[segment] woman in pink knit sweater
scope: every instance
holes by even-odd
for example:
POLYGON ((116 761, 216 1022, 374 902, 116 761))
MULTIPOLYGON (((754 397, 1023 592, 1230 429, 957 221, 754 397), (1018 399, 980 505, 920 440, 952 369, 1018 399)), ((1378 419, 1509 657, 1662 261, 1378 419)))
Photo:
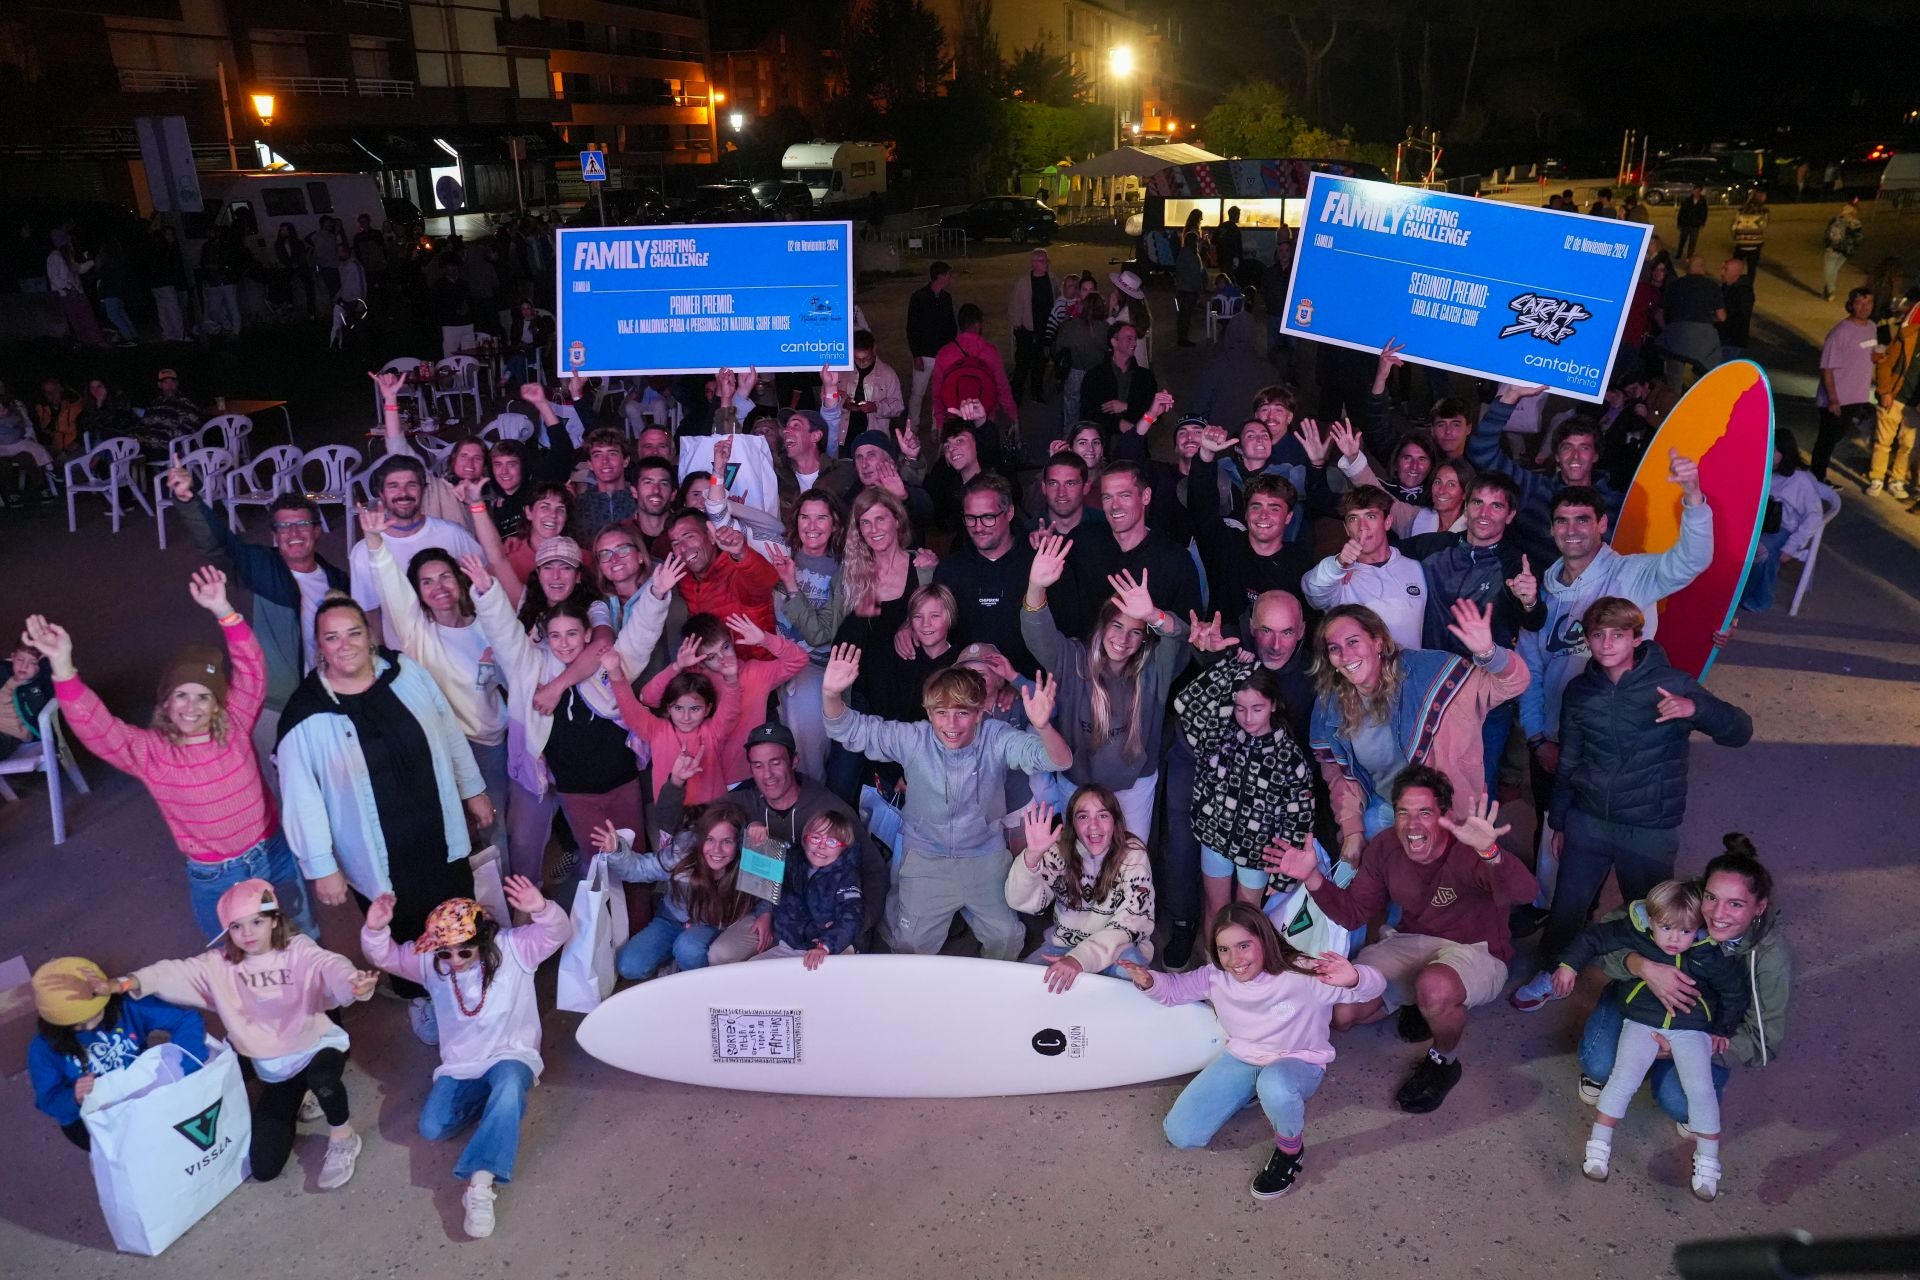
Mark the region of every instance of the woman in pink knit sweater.
POLYGON ((193 601, 213 615, 225 634, 232 668, 231 683, 221 672, 217 654, 203 645, 184 650, 164 671, 151 728, 141 729, 115 718, 75 671, 71 635, 39 614, 27 619, 24 641, 49 660, 61 709, 74 735, 98 757, 138 779, 152 795, 186 863, 191 906, 204 937, 222 931, 216 905, 229 887, 254 877, 272 883, 287 918, 308 937, 319 937, 304 882, 263 781, 250 735, 263 707, 267 680, 265 653, 249 626, 228 600, 224 573, 206 566, 193 574, 189 589, 193 601))

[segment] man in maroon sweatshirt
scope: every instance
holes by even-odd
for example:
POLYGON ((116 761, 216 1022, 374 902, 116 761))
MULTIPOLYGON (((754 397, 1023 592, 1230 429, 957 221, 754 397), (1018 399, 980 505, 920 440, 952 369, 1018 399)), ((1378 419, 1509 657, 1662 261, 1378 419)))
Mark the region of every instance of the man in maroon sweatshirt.
POLYGON ((1448 818, 1454 799, 1450 780, 1434 768, 1408 764, 1393 780, 1394 825, 1373 838, 1363 849, 1357 874, 1345 889, 1320 874, 1315 852, 1278 843, 1268 849, 1269 868, 1303 882, 1316 905, 1335 923, 1354 930, 1381 916, 1390 902, 1401 909, 1397 929, 1361 951, 1354 961, 1377 968, 1387 978, 1387 992, 1370 1002, 1336 1007, 1333 1026, 1338 1029, 1376 1021, 1398 1008, 1400 1035, 1411 1042, 1431 1038, 1431 1045, 1400 1088, 1396 1102, 1405 1112, 1426 1113, 1437 1109, 1463 1072, 1455 1053, 1471 1008, 1495 1000, 1505 987, 1512 948, 1508 926, 1509 908, 1532 902, 1539 888, 1531 871, 1496 845, 1510 827, 1493 825, 1499 806, 1478 797, 1459 821, 1448 818))

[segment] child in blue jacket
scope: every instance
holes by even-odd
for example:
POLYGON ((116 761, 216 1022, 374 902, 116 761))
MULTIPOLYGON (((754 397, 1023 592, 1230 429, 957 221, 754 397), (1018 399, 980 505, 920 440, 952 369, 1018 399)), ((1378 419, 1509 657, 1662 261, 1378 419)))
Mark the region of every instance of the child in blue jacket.
POLYGON ((1682 1132, 1696 1141, 1691 1187, 1697 1199, 1712 1200, 1718 1193, 1720 1120, 1719 1099, 1712 1080, 1712 1055, 1723 1052, 1745 1016, 1750 997, 1743 962, 1724 953, 1702 930, 1701 891, 1694 883, 1671 880, 1659 884, 1618 919, 1599 922, 1583 931, 1566 950, 1551 979, 1557 995, 1570 993, 1580 967, 1608 953, 1625 950, 1685 970, 1696 982, 1699 999, 1686 1013, 1670 1013, 1638 979, 1622 983, 1623 1018, 1615 1064, 1597 1104, 1599 1114, 1586 1147, 1582 1170, 1589 1179, 1604 1181, 1608 1175, 1613 1131, 1663 1047, 1670 1052, 1687 1101, 1689 1117, 1682 1132))
POLYGON ((37 1108, 58 1123, 66 1137, 82 1150, 90 1150, 90 1137, 79 1113, 98 1076, 130 1065, 160 1035, 180 1045, 190 1057, 184 1068, 190 1075, 208 1055, 202 1015, 155 998, 96 994, 96 983, 104 987, 108 977, 96 963, 79 957, 65 957, 44 963, 33 975, 32 984, 38 1015, 38 1031, 29 1048, 29 1071, 37 1108))
POLYGON ((773 909, 774 945, 752 958, 762 959, 801 956, 807 970, 817 969, 829 954, 850 953, 862 921, 863 903, 854 825, 840 812, 821 812, 803 830, 800 841, 803 858, 789 860, 781 895, 773 909))

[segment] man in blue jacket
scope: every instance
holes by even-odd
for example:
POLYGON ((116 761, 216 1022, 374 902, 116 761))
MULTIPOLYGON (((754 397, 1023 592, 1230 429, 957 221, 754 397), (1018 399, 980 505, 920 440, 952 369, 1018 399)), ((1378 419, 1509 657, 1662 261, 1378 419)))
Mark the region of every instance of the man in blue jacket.
POLYGON ((1519 547, 1536 564, 1549 564, 1556 554, 1551 534, 1551 513, 1554 499, 1568 487, 1591 486, 1606 502, 1605 516, 1616 523, 1624 498, 1597 469, 1601 432, 1590 419, 1576 418, 1559 427, 1554 444, 1555 474, 1549 475, 1527 470, 1501 448, 1501 437, 1519 402, 1545 392, 1542 387, 1503 384, 1475 427, 1466 447, 1466 458, 1480 473, 1497 472, 1512 477, 1520 491, 1520 503, 1513 533, 1519 547))
POLYGON ((348 591, 348 574, 317 555, 320 509, 302 493, 290 492, 275 499, 268 509, 273 540, 271 548, 250 543, 231 532, 226 521, 193 492, 193 478, 185 467, 171 469, 168 478, 177 508, 195 543, 203 552, 217 557, 245 586, 253 598, 250 623, 265 652, 268 677, 266 700, 252 736, 266 782, 278 797, 278 773, 271 765, 281 713, 289 697, 312 666, 309 652, 315 608, 330 590, 348 591))
POLYGON ((1698 730, 1727 748, 1744 746, 1752 737, 1752 718, 1743 710, 1708 693, 1695 679, 1671 665, 1658 643, 1642 639, 1646 618, 1638 605, 1619 596, 1605 596, 1589 605, 1581 621, 1591 660, 1563 694, 1559 770, 1549 812, 1560 867, 1539 952, 1540 972, 1510 996, 1515 1008, 1531 1012, 1555 997, 1551 973, 1566 947, 1585 924, 1609 872, 1616 875, 1623 899, 1635 902, 1673 874, 1687 794, 1689 739, 1698 730))

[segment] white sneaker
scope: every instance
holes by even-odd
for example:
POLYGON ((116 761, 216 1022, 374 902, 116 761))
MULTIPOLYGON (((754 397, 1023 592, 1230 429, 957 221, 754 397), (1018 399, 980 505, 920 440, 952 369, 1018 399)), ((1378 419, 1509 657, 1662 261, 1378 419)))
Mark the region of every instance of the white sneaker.
POLYGON ((1718 1183, 1722 1170, 1717 1156, 1709 1155, 1696 1149, 1694 1156, 1691 1189, 1695 1197, 1703 1201, 1712 1201, 1717 1197, 1718 1183))
POLYGON ((356 1132, 345 1143, 329 1141, 318 1183, 319 1190, 333 1190, 345 1185, 351 1178, 355 1170, 357 1158, 362 1149, 362 1139, 356 1132))
POLYGON ((1578 1094, 1582 1102, 1589 1106, 1597 1106, 1599 1100, 1604 1087, 1602 1083, 1594 1080, 1583 1074, 1579 1077, 1578 1094))
POLYGON ((1592 1181, 1606 1181, 1610 1172, 1611 1144, 1597 1139, 1589 1138, 1586 1143, 1582 1167, 1583 1175, 1592 1181))
POLYGON ((1552 970, 1543 970, 1513 992, 1509 998, 1510 1004, 1518 1010, 1525 1012, 1536 1011, 1548 1003, 1559 998, 1552 989, 1552 970))
POLYGON ((303 1123, 315 1123, 324 1119, 324 1113, 322 1107, 313 1093, 309 1092, 304 1095, 298 1114, 298 1120, 303 1123))
POLYGON ((409 1019, 413 1032, 422 1043, 431 1046, 438 1046, 437 1020, 431 999, 423 996, 412 999, 409 1003, 409 1019))
POLYGON ((1886 491, 1889 496, 1900 501, 1907 501, 1912 495, 1907 484, 1898 480, 1889 480, 1886 485, 1886 491))
POLYGON ((461 1197, 464 1210, 464 1229, 469 1237, 477 1239, 489 1237, 495 1229, 496 1221, 494 1206, 496 1192, 492 1186, 469 1185, 461 1197))
POLYGON ((1883 481, 1876 479, 1869 482, 1865 490, 1865 496, 1876 496, 1882 493, 1885 487, 1883 481))

